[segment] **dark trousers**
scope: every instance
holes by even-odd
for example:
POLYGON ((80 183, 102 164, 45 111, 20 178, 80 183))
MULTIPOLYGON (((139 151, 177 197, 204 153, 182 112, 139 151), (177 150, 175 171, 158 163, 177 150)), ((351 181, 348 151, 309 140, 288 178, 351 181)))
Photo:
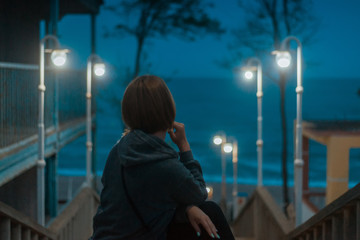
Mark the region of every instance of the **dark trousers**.
MULTIPOLYGON (((206 201, 206 202, 198 206, 205 214, 207 214, 212 221, 218 231, 221 240, 234 240, 234 237, 223 213, 219 206, 215 203, 210 201, 206 201)), ((209 236, 205 229, 201 227, 201 233, 200 237, 196 236, 196 232, 190 223, 175 223, 174 221, 170 223, 167 234, 167 240, 193 240, 191 239, 198 240, 213 240, 212 236, 209 236)))

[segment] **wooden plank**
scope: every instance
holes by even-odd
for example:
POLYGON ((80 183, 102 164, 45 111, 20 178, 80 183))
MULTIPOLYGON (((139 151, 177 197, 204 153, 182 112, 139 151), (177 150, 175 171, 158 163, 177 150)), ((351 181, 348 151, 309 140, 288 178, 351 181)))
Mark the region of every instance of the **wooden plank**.
POLYGON ((341 228, 342 230, 342 222, 340 218, 338 216, 334 215, 331 219, 332 219, 331 222, 332 223, 331 228, 331 235, 333 240, 340 240, 342 235, 341 232, 342 234, 341 228))
POLYGON ((356 231, 357 233, 356 224, 356 205, 352 205, 344 209, 344 219, 343 232, 343 236, 344 240, 352 240, 356 239, 356 231))
POLYGON ((270 212, 273 218, 281 229, 284 234, 288 234, 294 228, 291 223, 286 217, 268 191, 263 187, 257 187, 256 191, 259 194, 260 198, 266 207, 270 212))
POLYGON ((318 227, 315 227, 313 230, 313 240, 319 240, 319 234, 318 227))
POLYGON ((10 240, 11 234, 11 224, 10 219, 4 216, 0 216, 0 239, 3 240, 10 240))
POLYGON ((33 233, 31 239, 32 240, 39 240, 39 237, 37 233, 33 233))
POLYGON ((29 228, 23 228, 22 231, 22 240, 31 240, 31 232, 29 228))
POLYGON ((329 221, 323 221, 322 226, 322 240, 332 240, 331 235, 331 222, 329 221))
POLYGON ((21 240, 21 225, 18 223, 15 223, 11 224, 11 240, 21 240))
POLYGON ((93 204, 94 200, 97 201, 98 197, 97 193, 93 190, 87 187, 83 187, 73 200, 50 225, 49 228, 50 231, 57 233, 59 239, 69 240, 73 239, 82 239, 90 236, 83 236, 87 235, 90 230, 89 227, 91 228, 92 215, 89 215, 96 209, 89 209, 97 206, 93 204))
POLYGON ((350 210, 349 208, 345 208, 343 212, 343 239, 346 240, 351 240, 350 237, 350 210))
MULTIPOLYGON (((52 232, 40 225, 31 218, 16 210, 5 204, 1 202, 0 203, 0 210, 1 218, 7 219, 10 223, 10 219, 14 222, 20 223, 27 226, 27 227, 31 229, 35 232, 39 233, 44 236, 48 236, 52 239, 55 239, 55 236, 53 232, 52 232)), ((9 226, 9 230, 10 232, 10 228, 9 226)))

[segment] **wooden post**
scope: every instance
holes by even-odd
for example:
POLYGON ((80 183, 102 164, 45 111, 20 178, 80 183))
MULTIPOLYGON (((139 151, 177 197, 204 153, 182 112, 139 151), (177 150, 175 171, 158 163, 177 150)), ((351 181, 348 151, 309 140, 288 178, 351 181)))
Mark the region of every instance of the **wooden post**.
POLYGON ((331 137, 327 145, 327 185, 326 200, 326 204, 330 203, 348 190, 349 168, 349 147, 339 138, 335 137, 331 137))
POLYGON ((25 228, 25 230, 23 227, 22 232, 22 240, 31 240, 31 232, 29 228, 25 228))
POLYGON ((9 218, 3 217, 0 220, 0 239, 5 240, 10 240, 11 238, 11 223, 9 218))
POLYGON ((303 136, 303 158, 304 162, 303 171, 303 195, 307 195, 305 194, 309 192, 309 138, 303 136))
POLYGON ((21 228, 20 224, 16 223, 13 223, 11 227, 11 240, 19 240, 23 239, 21 237, 21 228))

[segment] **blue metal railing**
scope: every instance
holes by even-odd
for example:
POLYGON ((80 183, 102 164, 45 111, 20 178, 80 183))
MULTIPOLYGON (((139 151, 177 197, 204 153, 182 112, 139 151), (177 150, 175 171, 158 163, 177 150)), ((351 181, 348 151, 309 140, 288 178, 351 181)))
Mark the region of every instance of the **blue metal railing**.
MULTIPOLYGON (((14 144, 31 136, 37 133, 38 100, 37 87, 39 77, 37 67, 32 65, 10 64, 6 64, 0 65, 0 148, 1 148, 14 144)), ((50 124, 48 120, 46 124, 50 124)))
POLYGON ((59 120, 61 124, 80 118, 84 118, 86 115, 86 71, 63 71, 59 76, 59 120))
MULTIPOLYGON (((0 63, 0 150, 12 146, 37 135, 38 111, 38 97, 39 71, 38 66, 34 65, 17 64, 9 63, 0 63)), ((64 69, 58 70, 50 68, 46 70, 45 79, 46 90, 45 95, 45 129, 55 128, 58 117, 60 127, 63 125, 78 119, 85 118, 86 110, 86 100, 85 96, 86 90, 86 75, 85 71, 64 69), (58 94, 55 94, 56 86, 55 78, 58 78, 58 94), (55 110, 57 104, 59 111, 57 117, 55 110)))

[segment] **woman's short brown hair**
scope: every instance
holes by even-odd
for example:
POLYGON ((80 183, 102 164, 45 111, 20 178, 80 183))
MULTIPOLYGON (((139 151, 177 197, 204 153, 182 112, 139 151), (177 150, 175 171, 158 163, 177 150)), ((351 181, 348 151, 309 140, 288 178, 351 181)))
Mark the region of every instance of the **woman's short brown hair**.
POLYGON ((151 75, 144 75, 136 78, 130 82, 125 91, 122 102, 122 117, 124 122, 130 130, 139 129, 147 133, 154 133, 161 130, 167 130, 171 128, 175 119, 176 110, 174 101, 172 95, 165 82, 159 77, 151 75))

